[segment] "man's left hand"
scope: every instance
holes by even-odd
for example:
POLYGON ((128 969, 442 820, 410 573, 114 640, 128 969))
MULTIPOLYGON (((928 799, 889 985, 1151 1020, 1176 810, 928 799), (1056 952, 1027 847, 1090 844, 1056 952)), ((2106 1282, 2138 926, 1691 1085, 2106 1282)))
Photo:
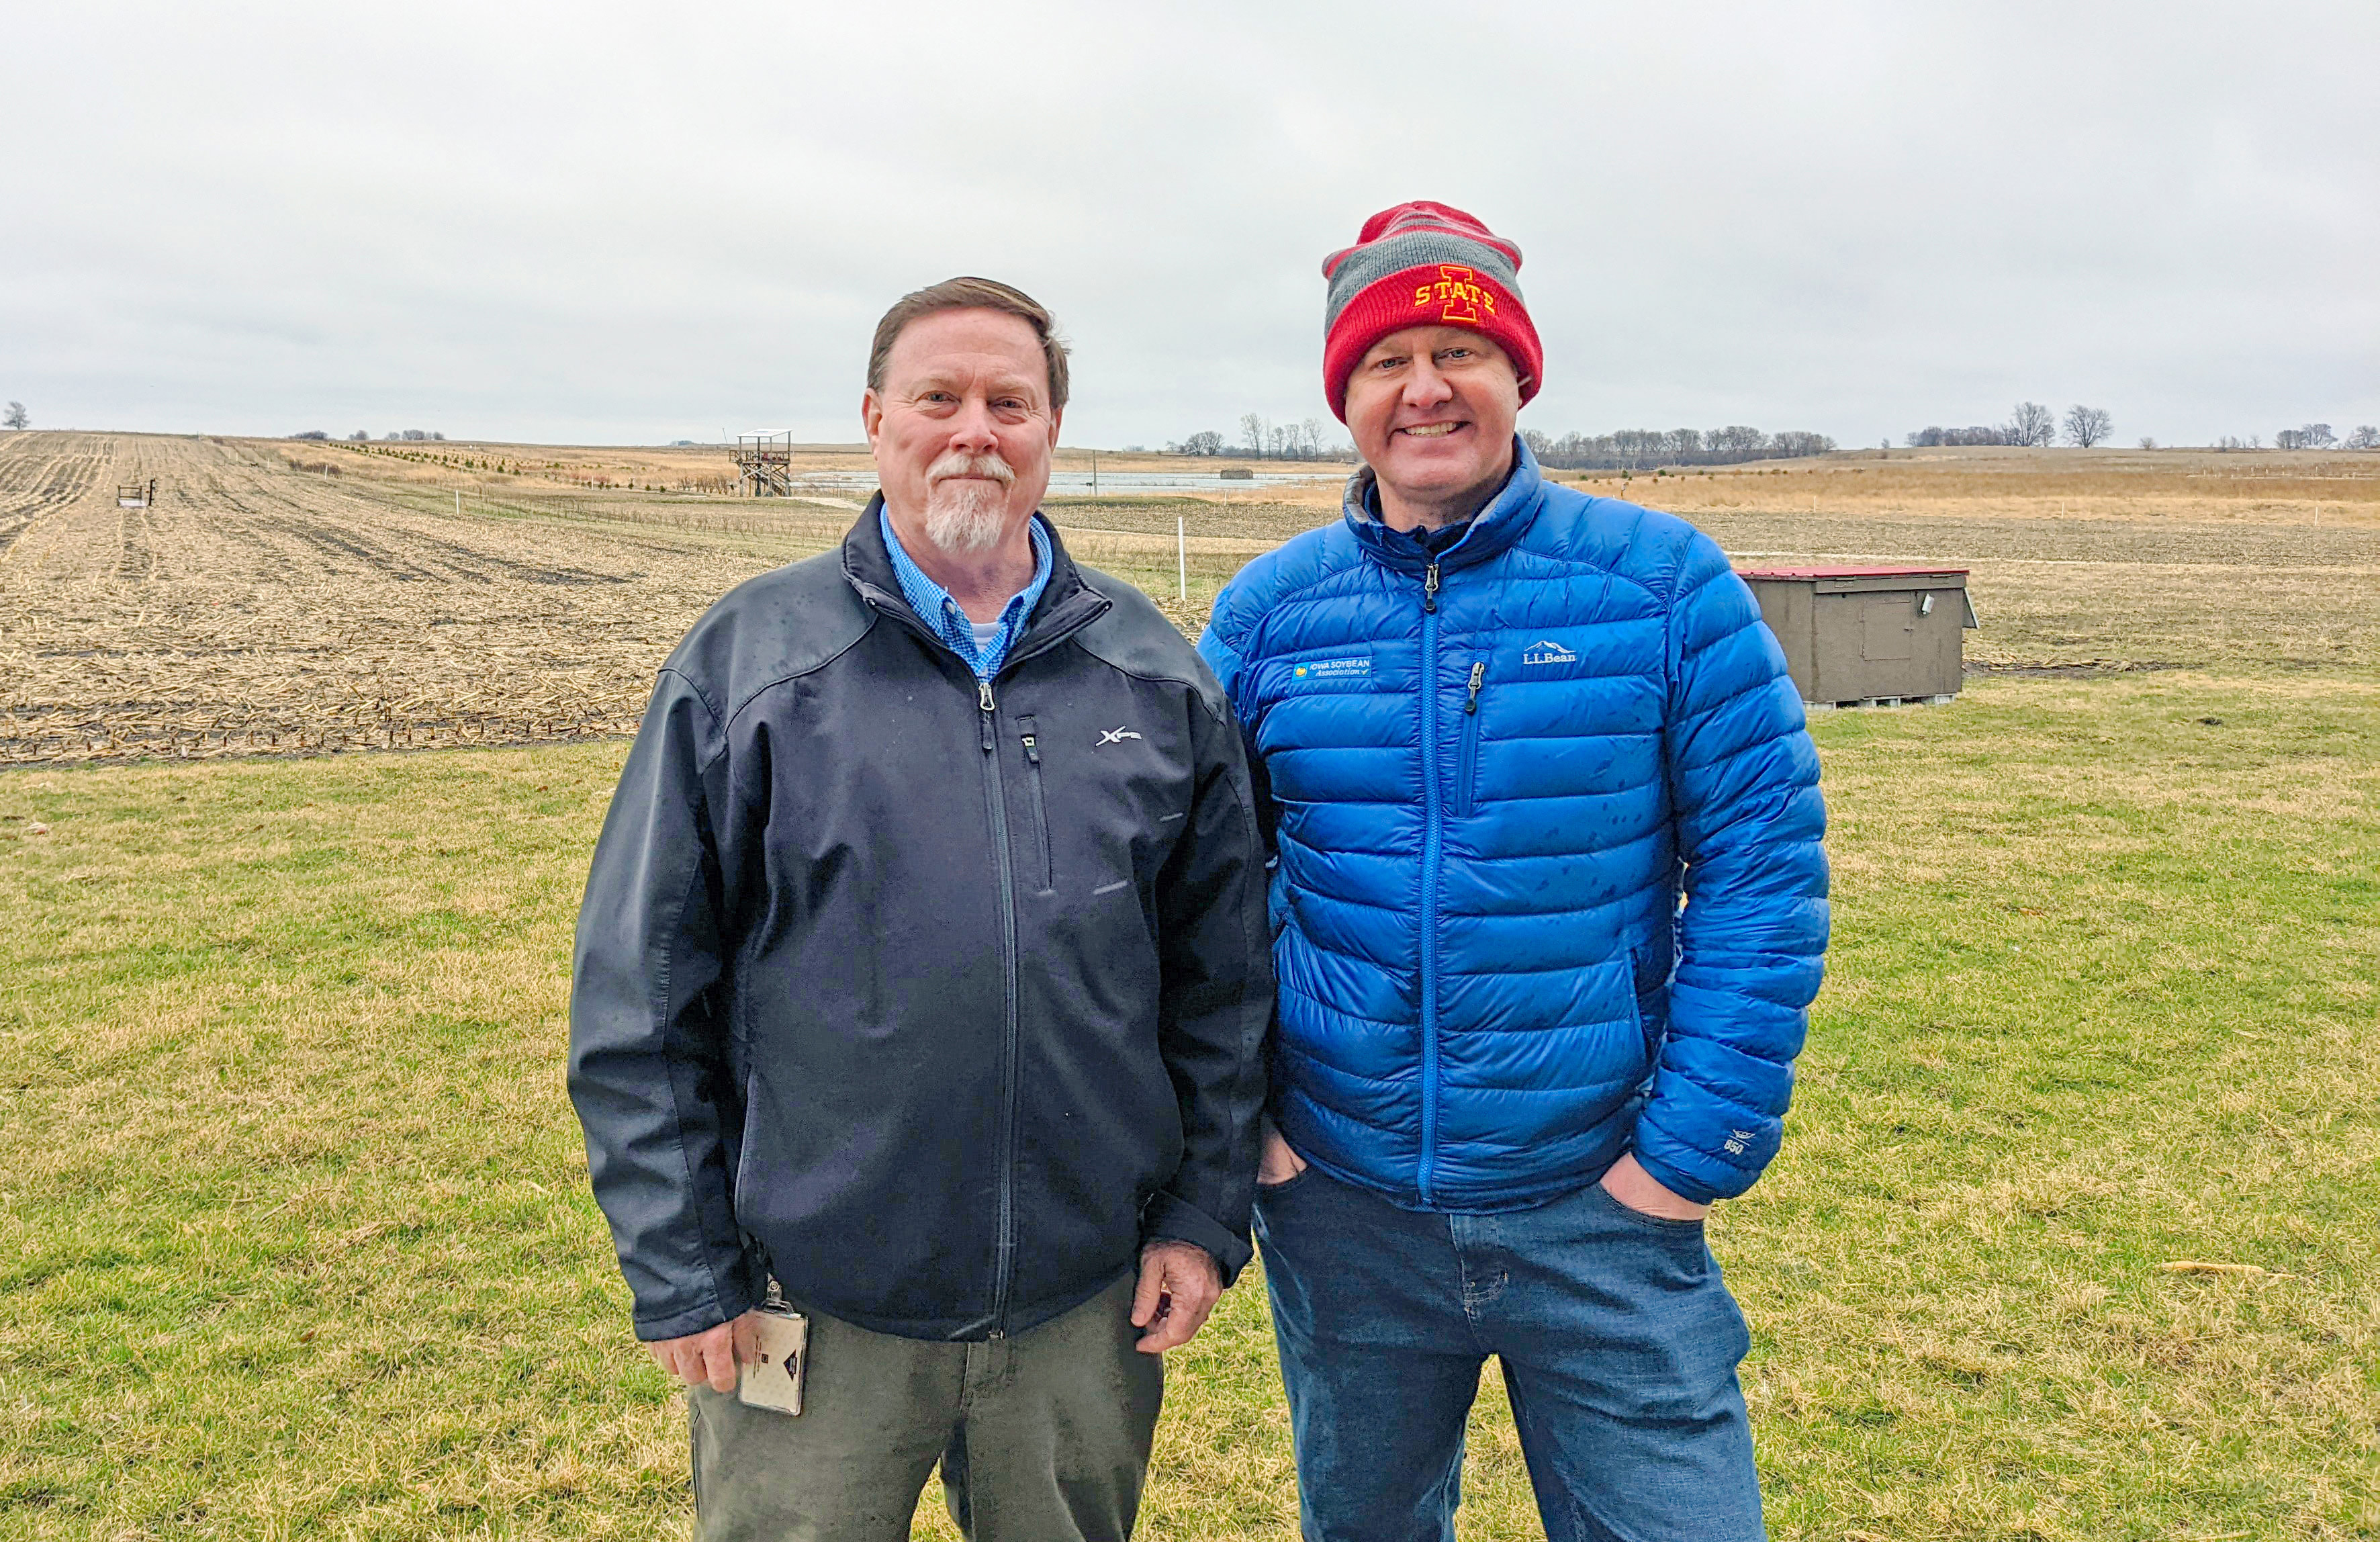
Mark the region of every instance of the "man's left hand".
POLYGON ((1638 1161, 1633 1152, 1624 1153, 1605 1173, 1599 1183, 1613 1199, 1624 1207, 1653 1217, 1675 1220, 1696 1220, 1707 1216, 1711 1205, 1689 1200, 1660 1184, 1638 1161))
POLYGON ((1135 1346, 1143 1354, 1160 1354, 1187 1342, 1202 1328, 1222 1290, 1221 1272, 1214 1258, 1202 1247, 1183 1242, 1160 1242, 1145 1247, 1131 1317, 1132 1325, 1148 1330, 1135 1346))

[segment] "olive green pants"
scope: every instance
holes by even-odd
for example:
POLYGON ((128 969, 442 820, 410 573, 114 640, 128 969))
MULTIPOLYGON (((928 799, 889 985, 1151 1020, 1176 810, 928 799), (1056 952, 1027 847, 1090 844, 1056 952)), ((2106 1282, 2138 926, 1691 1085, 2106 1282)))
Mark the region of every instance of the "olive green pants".
POLYGON ((698 1542, 896 1542, 906 1537, 923 1487, 939 1461, 950 1513, 969 1542, 1124 1542, 1132 1531, 1162 1396, 1162 1358, 1138 1353, 1129 1316, 1134 1282, 1128 1276, 1082 1305, 1039 1327, 998 1342, 935 1342, 882 1335, 812 1314, 803 1414, 793 1417, 698 1387, 689 1392, 698 1542))

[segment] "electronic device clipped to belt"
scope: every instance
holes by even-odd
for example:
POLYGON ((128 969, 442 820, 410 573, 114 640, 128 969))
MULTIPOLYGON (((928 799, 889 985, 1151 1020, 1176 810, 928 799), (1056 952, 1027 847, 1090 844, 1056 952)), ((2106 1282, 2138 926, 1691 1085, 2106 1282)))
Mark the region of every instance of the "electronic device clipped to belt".
POLYGON ((777 1281, 769 1280, 766 1302, 756 1310, 756 1341, 752 1362, 741 1366, 737 1398, 746 1405, 771 1409, 796 1416, 802 1413, 808 1325, 807 1317, 784 1303, 777 1281))

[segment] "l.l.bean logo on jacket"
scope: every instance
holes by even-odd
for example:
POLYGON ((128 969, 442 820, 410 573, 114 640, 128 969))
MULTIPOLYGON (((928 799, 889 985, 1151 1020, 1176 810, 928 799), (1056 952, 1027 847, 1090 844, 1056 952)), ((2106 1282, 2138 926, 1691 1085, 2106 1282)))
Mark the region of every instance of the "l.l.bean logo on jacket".
POLYGON ((1577 653, 1558 640, 1542 639, 1525 648, 1521 659, 1524 667, 1577 662, 1577 653))
POLYGON ((1415 290, 1414 307, 1420 310, 1437 301, 1444 306, 1439 320, 1449 322, 1476 322, 1482 320, 1482 310, 1489 319, 1495 316, 1495 295, 1475 282, 1475 270, 1467 266, 1439 264, 1439 280, 1434 284, 1418 285, 1415 290))

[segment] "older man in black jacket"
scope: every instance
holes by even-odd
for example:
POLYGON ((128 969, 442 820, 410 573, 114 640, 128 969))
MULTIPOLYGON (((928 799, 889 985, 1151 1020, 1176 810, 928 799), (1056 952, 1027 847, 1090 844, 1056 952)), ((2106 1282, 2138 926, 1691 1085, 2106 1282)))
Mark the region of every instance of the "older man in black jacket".
POLYGON ((690 1389, 699 1534, 707 1538, 901 1538, 938 1460, 953 1515, 970 1538, 1044 1542, 1130 1534, 1160 1396, 1162 1352, 1189 1339, 1246 1258, 1271 983, 1259 843, 1239 735, 1207 665, 1134 587, 1074 565, 1038 510, 1066 398, 1065 353, 1043 308, 1007 285, 959 278, 905 297, 879 324, 862 408, 883 489, 836 552, 750 580, 712 607, 665 663, 601 835, 578 924, 569 1081, 643 1341, 690 1389), (744 1404, 734 1393, 769 1283, 811 1319, 807 1397, 798 1415, 744 1404))

